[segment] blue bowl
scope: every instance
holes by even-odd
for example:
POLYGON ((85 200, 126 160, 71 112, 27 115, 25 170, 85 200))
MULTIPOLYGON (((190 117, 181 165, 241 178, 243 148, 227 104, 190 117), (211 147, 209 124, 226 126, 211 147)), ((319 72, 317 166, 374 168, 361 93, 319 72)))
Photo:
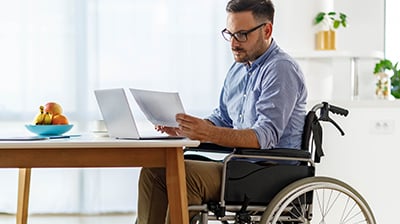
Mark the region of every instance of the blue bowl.
POLYGON ((38 135, 45 136, 50 136, 61 135, 69 131, 73 126, 72 124, 64 125, 33 125, 27 124, 29 125, 25 125, 25 126, 29 131, 38 135))

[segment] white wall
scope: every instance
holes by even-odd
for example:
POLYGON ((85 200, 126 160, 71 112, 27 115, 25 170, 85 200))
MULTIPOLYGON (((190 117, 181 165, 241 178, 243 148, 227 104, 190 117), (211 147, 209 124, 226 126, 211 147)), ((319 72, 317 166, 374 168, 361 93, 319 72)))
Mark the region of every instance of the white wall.
MULTIPOLYGON (((384 47, 384 1, 380 0, 334 0, 334 10, 340 12, 346 13, 348 17, 348 27, 343 29, 341 26, 337 31, 337 50, 342 50, 356 52, 383 51, 384 47)), ((281 1, 275 0, 276 13, 274 25, 274 36, 281 46, 288 51, 310 51, 314 50, 314 41, 315 27, 312 23, 315 16, 320 10, 320 1, 328 1, 326 0, 313 0, 301 1, 291 0, 281 1)))
POLYGON ((347 28, 340 27, 337 31, 336 51, 315 51, 315 36, 316 28, 313 24, 313 20, 315 16, 321 9, 321 0, 300 1, 288 0, 286 1, 274 1, 276 8, 276 17, 274 27, 274 37, 280 46, 290 53, 298 60, 302 67, 305 74, 309 90, 309 100, 327 100, 338 99, 343 100, 352 99, 354 94, 352 81, 351 58, 356 58, 358 61, 358 66, 356 71, 358 75, 358 93, 356 98, 363 99, 374 99, 374 84, 373 68, 378 59, 383 57, 384 43, 384 2, 379 0, 355 0, 351 1, 341 0, 334 0, 334 11, 347 13, 348 19, 348 24, 347 28))

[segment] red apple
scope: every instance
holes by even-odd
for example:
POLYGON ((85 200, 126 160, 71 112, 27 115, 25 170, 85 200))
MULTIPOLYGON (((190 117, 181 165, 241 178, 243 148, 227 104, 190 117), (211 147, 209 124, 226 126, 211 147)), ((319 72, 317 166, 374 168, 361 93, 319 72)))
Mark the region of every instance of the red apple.
POLYGON ((49 102, 44 105, 44 110, 45 114, 47 112, 53 115, 53 116, 55 115, 62 114, 63 110, 60 104, 53 102, 49 102))

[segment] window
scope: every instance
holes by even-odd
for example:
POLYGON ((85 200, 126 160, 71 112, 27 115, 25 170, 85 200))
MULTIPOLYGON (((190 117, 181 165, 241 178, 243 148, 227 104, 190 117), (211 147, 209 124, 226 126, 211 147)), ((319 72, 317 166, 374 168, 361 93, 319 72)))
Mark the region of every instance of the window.
POLYGON ((62 105, 70 120, 79 124, 81 128, 87 129, 87 122, 99 119, 100 115, 92 91, 98 88, 129 87, 180 92, 188 112, 200 116, 205 116, 217 105, 218 97, 223 79, 232 61, 229 45, 220 37, 220 31, 225 25, 224 1, 207 0, 203 1, 171 1, 161 0, 143 1, 121 0, 92 0, 82 1, 60 0, 17 0, 7 2, 6 7, 1 7, 0 36, 0 59, 2 63, 0 70, 3 80, 0 84, 2 99, 0 103, 0 120, 11 121, 30 122, 39 110, 38 106, 49 101, 57 101, 62 105))
MULTIPOLYGON (((17 132, 26 131, 21 123, 30 123, 39 111, 39 106, 49 101, 55 101, 60 103, 69 119, 82 131, 90 131, 90 122, 101 118, 92 91, 99 88, 130 87, 180 92, 184 105, 188 112, 198 116, 206 116, 217 105, 219 92, 227 70, 233 61, 229 46, 219 33, 225 26, 225 1, 205 0, 201 1, 157 0, 14 0, 4 2, 0 8, 0 71, 2 79, 0 83, 0 133, 9 132, 9 126, 17 132)), ((30 212, 36 213, 53 212, 85 212, 132 211, 135 207, 134 201, 137 176, 137 169, 35 169, 33 179, 30 212), (113 183, 118 181, 124 183, 117 186, 113 183)), ((3 181, 0 208, 1 212, 15 212, 15 204, 17 169, 2 169, 0 173, 3 181)))

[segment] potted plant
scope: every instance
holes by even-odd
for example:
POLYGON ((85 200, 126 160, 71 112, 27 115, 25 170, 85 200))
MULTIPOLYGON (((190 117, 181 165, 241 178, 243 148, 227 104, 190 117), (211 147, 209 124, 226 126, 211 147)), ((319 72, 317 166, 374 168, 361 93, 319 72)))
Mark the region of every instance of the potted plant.
POLYGON ((396 98, 400 98, 400 69, 397 68, 398 64, 398 62, 396 62, 393 66, 393 63, 388 59, 383 59, 381 60, 375 64, 374 73, 377 77, 376 90, 376 94, 378 98, 382 98, 387 99, 389 95, 389 88, 390 90, 391 95, 392 95, 396 98), (389 79, 390 74, 389 76, 388 72, 389 72, 393 73, 389 79), (390 85, 389 83, 390 80, 390 85))
POLYGON ((340 26, 347 27, 347 15, 341 12, 336 12, 332 11, 330 12, 319 12, 314 19, 314 25, 320 26, 319 32, 317 32, 316 37, 316 50, 336 50, 336 34, 335 30, 339 28, 340 26))

